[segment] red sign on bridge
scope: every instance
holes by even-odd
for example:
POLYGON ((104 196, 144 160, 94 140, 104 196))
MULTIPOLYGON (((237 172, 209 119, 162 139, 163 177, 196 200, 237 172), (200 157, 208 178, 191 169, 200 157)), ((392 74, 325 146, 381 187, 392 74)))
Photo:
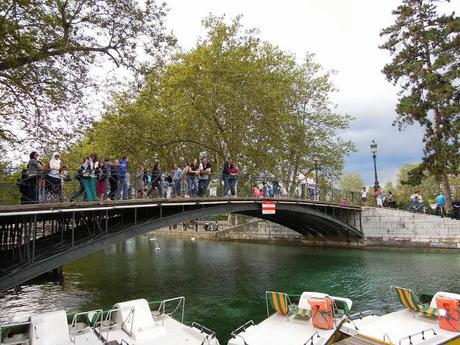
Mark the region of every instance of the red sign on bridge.
POLYGON ((276 202, 274 201, 266 201, 262 202, 262 214, 276 214, 276 202))

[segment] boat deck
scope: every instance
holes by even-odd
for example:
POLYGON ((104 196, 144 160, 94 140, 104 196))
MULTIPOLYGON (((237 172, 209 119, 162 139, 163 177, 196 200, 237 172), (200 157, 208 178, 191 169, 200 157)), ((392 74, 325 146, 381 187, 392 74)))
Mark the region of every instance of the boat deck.
MULTIPOLYGON (((309 343, 310 345, 311 339, 314 345, 319 345, 326 344, 332 336, 336 333, 337 329, 327 330, 320 329, 313 326, 311 319, 299 319, 292 316, 288 317, 278 314, 274 314, 257 325, 251 326, 247 328, 236 337, 229 340, 228 345, 242 345, 246 344, 255 345, 293 345, 309 343)), ((341 319, 336 321, 339 326, 343 319, 341 319)))
POLYGON ((356 345, 376 344, 374 343, 386 344, 390 343, 404 345, 408 345, 415 344, 419 345, 424 344, 441 344, 460 338, 460 332, 453 332, 445 330, 439 327, 437 319, 423 316, 407 309, 406 309, 380 316, 369 316, 358 320, 354 320, 353 324, 348 322, 343 324, 342 331, 347 334, 355 336, 361 336, 361 338, 370 338, 366 344, 358 344, 356 345), (376 339, 373 343, 371 339, 376 339))
POLYGON ((354 335, 356 336, 351 336, 340 341, 335 343, 337 345, 382 345, 382 342, 378 342, 378 341, 367 338, 360 335, 354 335))

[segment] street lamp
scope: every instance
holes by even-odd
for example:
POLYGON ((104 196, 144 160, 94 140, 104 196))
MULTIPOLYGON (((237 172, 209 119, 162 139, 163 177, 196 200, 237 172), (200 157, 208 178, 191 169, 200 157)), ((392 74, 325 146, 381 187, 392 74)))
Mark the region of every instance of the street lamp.
POLYGON ((376 189, 376 190, 380 188, 377 175, 376 163, 377 149, 377 145, 374 139, 372 142, 370 146, 371 152, 373 158, 374 166, 374 170, 375 178, 374 189, 376 189))

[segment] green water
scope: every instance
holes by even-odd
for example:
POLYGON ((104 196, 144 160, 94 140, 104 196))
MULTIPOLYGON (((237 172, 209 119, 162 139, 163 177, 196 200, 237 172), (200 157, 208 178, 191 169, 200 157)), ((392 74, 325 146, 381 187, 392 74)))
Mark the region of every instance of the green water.
POLYGON ((137 237, 64 266, 65 280, 62 286, 52 283, 24 287, 17 295, 10 294, 0 300, 0 322, 23 319, 32 312, 60 308, 73 311, 112 306, 115 302, 144 297, 158 299, 180 296, 186 296, 186 322, 196 321, 216 331, 222 344, 226 344, 231 331, 248 320, 260 321, 266 316, 264 294, 266 290, 285 291, 291 293, 300 293, 304 291, 319 291, 353 299, 353 311, 372 309, 387 311, 391 302, 389 288, 391 284, 409 287, 419 292, 460 291, 460 253, 432 253, 359 250, 226 242, 179 240, 159 238, 154 241, 146 237, 137 237), (161 251, 154 251, 157 243, 161 251))

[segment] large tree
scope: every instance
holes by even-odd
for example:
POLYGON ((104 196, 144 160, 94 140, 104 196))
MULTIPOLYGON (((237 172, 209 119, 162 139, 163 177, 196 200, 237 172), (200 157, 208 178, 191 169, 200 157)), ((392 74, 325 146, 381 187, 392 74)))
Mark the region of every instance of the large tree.
POLYGON ((418 122, 425 130, 423 164, 412 173, 421 179, 425 170, 442 185, 447 199, 451 201, 451 190, 449 184, 449 175, 458 175, 460 167, 460 86, 458 82, 460 75, 460 18, 453 13, 449 15, 438 14, 435 0, 404 0, 393 13, 396 17, 395 23, 380 33, 388 39, 381 47, 388 50, 393 56, 393 61, 384 67, 383 72, 389 81, 400 85, 399 100, 396 110, 398 115, 397 122, 400 127, 418 122))
POLYGON ((359 173, 349 173, 341 177, 340 182, 340 188, 345 191, 357 192, 361 191, 364 185, 364 181, 359 173))
POLYGON ((203 21, 208 34, 192 50, 178 54, 169 64, 159 67, 149 75, 143 88, 134 101, 132 95, 122 95, 117 99, 116 104, 94 127, 82 144, 81 150, 92 151, 113 155, 127 152, 138 162, 161 158, 167 168, 174 160, 195 158, 204 150, 210 157, 217 171, 225 158, 231 157, 239 163, 242 172, 240 183, 248 183, 267 171, 278 178, 293 181, 298 168, 314 169, 313 158, 317 159, 322 169, 322 176, 332 177, 340 174, 344 156, 352 149, 351 143, 343 140, 336 134, 338 130, 347 127, 349 118, 334 112, 329 96, 333 89, 328 73, 321 72, 321 68, 309 55, 302 64, 298 64, 295 57, 258 38, 255 31, 244 29, 238 17, 228 25, 224 19, 211 16, 203 21))
POLYGON ((108 61, 118 67, 130 70, 141 71, 146 67, 145 61, 153 62, 158 61, 158 52, 174 41, 165 32, 163 20, 165 15, 165 4, 157 4, 152 0, 147 0, 141 4, 133 0, 42 0, 30 1, 2 0, 0 4, 0 143, 7 141, 15 142, 21 137, 16 135, 18 131, 25 130, 27 136, 44 140, 59 137, 62 141, 62 134, 73 137, 90 123, 91 116, 84 100, 88 93, 94 99, 98 91, 90 72, 93 65, 100 65, 106 70, 110 68, 108 61))

